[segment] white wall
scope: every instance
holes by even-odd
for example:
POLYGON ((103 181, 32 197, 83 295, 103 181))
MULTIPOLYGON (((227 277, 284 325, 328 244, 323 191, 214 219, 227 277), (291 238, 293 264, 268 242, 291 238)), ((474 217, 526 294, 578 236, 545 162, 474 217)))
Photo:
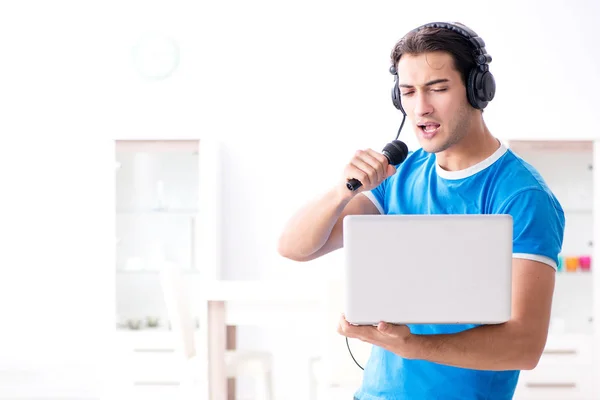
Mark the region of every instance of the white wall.
MULTIPOLYGON (((216 138, 224 143, 224 249, 234 249, 223 254, 223 277, 243 279, 297 276, 319 270, 320 264, 300 265, 280 259, 275 250, 276 239, 285 221, 297 207, 337 181, 346 161, 358 147, 380 148, 395 135, 400 119, 388 96, 393 77, 387 73, 389 52, 395 41, 413 26, 435 19, 463 21, 483 36, 494 59, 492 66, 498 85, 497 98, 485 113, 491 129, 499 137, 563 135, 574 138, 600 136, 595 123, 599 89, 596 16, 600 14, 600 6, 596 1, 508 2, 452 1, 407 2, 391 1, 271 1, 203 2, 133 0, 116 2, 38 1, 2 2, 0 6, 0 133, 1 200, 0 303, 1 326, 0 359, 9 366, 53 364, 59 355, 64 363, 103 360, 114 311, 114 153, 113 138, 216 138), (181 47, 181 66, 169 80, 147 83, 137 77, 131 63, 131 48, 145 31, 159 31, 174 38, 181 47)), ((414 147, 407 129, 402 136, 414 147)))

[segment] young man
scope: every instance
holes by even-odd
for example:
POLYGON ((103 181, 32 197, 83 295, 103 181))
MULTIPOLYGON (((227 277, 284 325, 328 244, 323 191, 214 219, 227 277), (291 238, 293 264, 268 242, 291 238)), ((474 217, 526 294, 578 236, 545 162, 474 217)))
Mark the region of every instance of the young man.
POLYGON ((436 399, 512 399, 520 371, 535 368, 546 342, 558 255, 562 247, 565 219, 561 206, 537 171, 507 148, 491 134, 483 119, 482 110, 493 97, 495 85, 487 65, 491 61, 480 39, 468 40, 476 34, 462 25, 435 23, 412 31, 397 43, 392 52, 392 73, 396 73, 396 106, 404 112, 417 137, 422 148, 410 154, 400 166, 388 165, 386 157, 370 149, 357 152, 345 168, 339 183, 319 199, 300 210, 291 220, 280 238, 279 251, 281 255, 297 261, 311 260, 342 247, 342 218, 350 214, 467 214, 512 214, 514 227, 513 286, 512 317, 509 322, 497 325, 428 325, 400 326, 381 323, 377 327, 351 326, 341 317, 338 331, 343 335, 374 344, 372 354, 365 368, 363 383, 355 395, 359 400, 436 399), (345 186, 349 178, 359 179, 364 186, 352 192, 345 186))

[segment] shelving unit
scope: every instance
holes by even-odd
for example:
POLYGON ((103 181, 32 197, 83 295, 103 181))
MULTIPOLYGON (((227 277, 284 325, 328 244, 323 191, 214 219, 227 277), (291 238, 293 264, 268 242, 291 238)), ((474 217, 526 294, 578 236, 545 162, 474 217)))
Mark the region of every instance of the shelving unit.
POLYGON ((567 220, 563 249, 563 257, 571 256, 590 255, 593 243, 593 228, 592 219, 594 208, 593 196, 594 178, 594 165, 593 142, 589 141, 581 142, 568 142, 564 141, 548 142, 514 142, 509 143, 510 148, 537 169, 561 203, 567 220))
POLYGON ((531 371, 523 371, 515 396, 515 400, 589 399, 594 398, 594 393, 599 393, 600 368, 597 343, 600 337, 598 327, 600 283, 600 252, 594 244, 599 242, 599 201, 600 175, 597 170, 600 165, 600 144, 591 140, 513 140, 506 142, 508 147, 538 170, 563 207, 566 223, 561 258, 562 262, 557 275, 553 302, 551 327, 545 351, 537 367, 531 371), (567 268, 567 260, 576 261, 575 268, 567 268), (582 257, 590 257, 591 268, 585 268, 587 259, 582 257))
POLYGON ((191 285, 197 285, 200 280, 219 278, 219 259, 220 172, 219 149, 217 143, 205 140, 118 140, 115 145, 115 174, 116 179, 115 240, 116 251, 115 268, 116 302, 115 325, 120 371, 118 384, 125 397, 164 398, 178 398, 180 377, 174 367, 176 359, 171 331, 160 281, 160 270, 165 263, 173 263, 183 269, 191 285), (159 326, 149 326, 148 318, 157 320, 159 326))

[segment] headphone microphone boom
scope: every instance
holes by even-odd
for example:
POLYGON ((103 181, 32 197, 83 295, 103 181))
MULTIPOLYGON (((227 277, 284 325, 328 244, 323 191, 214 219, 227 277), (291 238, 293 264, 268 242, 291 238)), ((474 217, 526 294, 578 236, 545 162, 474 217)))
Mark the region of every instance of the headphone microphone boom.
MULTIPOLYGON (((387 158, 389 165, 396 165, 400 164, 405 161, 408 154, 408 149, 407 145, 403 142, 399 140, 394 140, 386 145, 381 153, 387 158)), ((354 191, 358 189, 363 184, 358 180, 353 178, 349 180, 346 185, 349 190, 354 191)))

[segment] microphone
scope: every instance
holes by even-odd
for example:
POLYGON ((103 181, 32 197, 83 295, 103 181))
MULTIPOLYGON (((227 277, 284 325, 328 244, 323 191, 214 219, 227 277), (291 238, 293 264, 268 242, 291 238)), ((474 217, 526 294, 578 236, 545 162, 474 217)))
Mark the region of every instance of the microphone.
MULTIPOLYGON (((394 140, 386 145, 381 153, 387 158, 389 165, 397 165, 402 163, 406 158, 408 154, 408 150, 407 145, 403 142, 399 140, 394 140)), ((349 190, 354 191, 358 189, 363 184, 358 180, 353 178, 349 180, 346 185, 349 190)))

